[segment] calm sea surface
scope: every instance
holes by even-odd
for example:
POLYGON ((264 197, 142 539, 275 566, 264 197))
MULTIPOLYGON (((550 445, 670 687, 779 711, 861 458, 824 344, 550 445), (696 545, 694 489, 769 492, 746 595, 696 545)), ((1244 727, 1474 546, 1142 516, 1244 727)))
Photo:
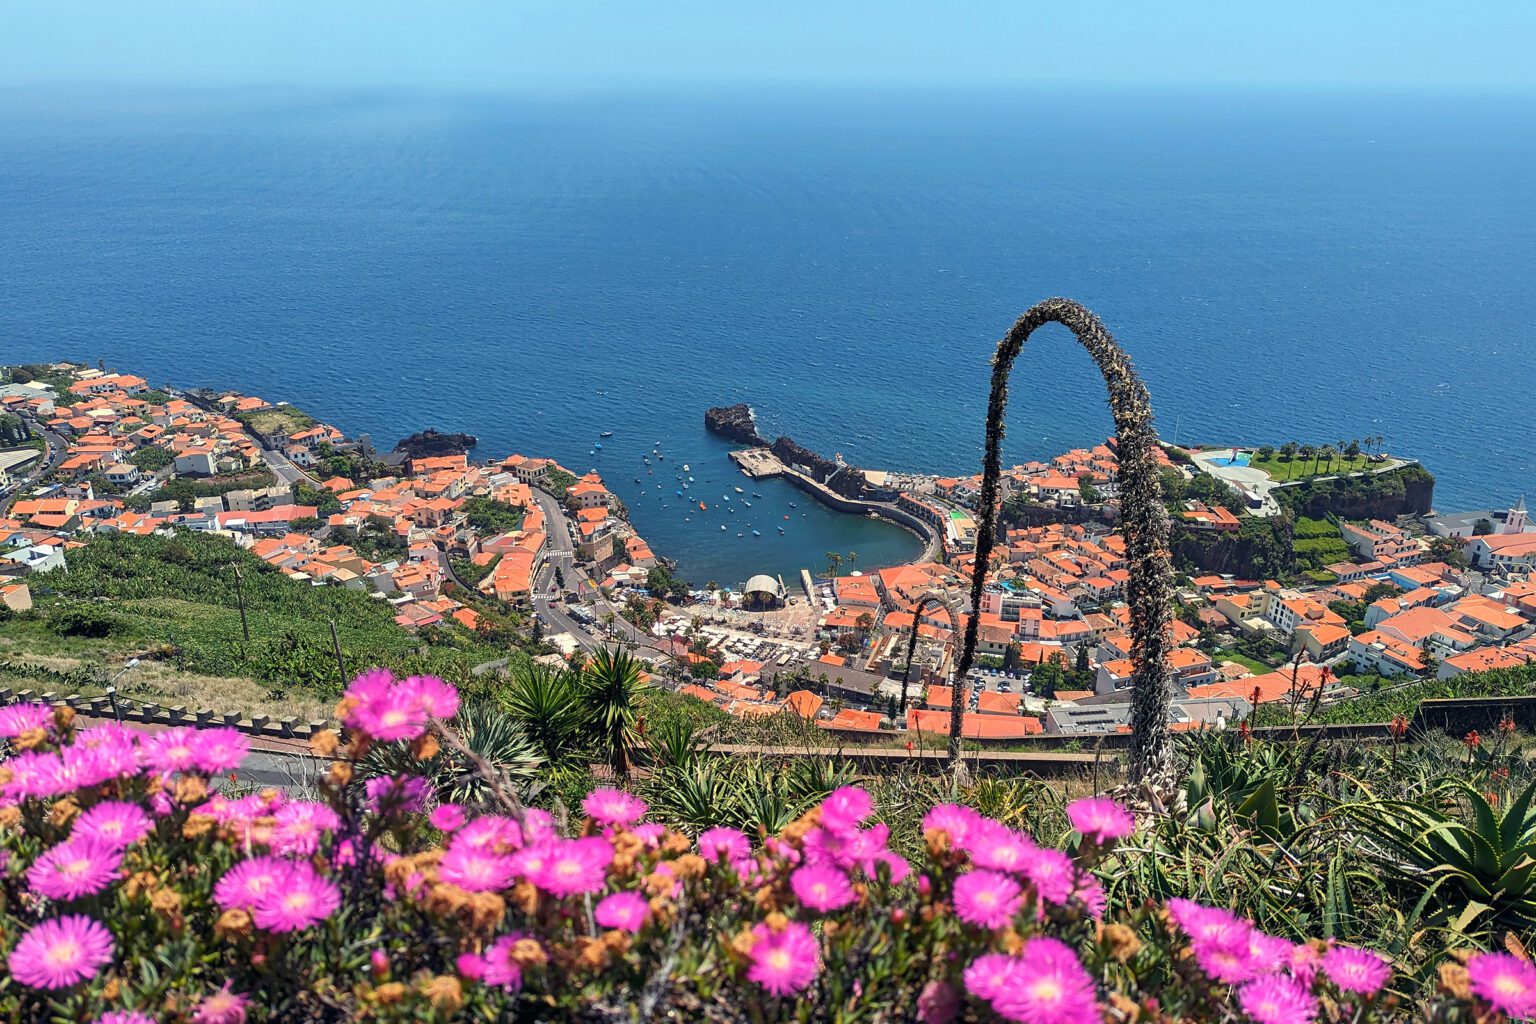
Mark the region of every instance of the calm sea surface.
MULTIPOLYGON (((428 425, 478 434, 481 458, 522 450, 604 473, 651 542, 697 582, 825 566, 827 550, 856 551, 862 568, 910 558, 918 543, 894 527, 826 512, 783 484, 745 482, 701 426, 704 407, 747 400, 764 428, 867 466, 968 473, 978 466, 989 350, 1020 310, 1045 295, 1072 295, 1098 310, 1146 375, 1164 436, 1190 442, 1338 441, 1380 433, 1393 453, 1420 457, 1438 477, 1439 508, 1502 506, 1535 487, 1536 109, 1529 101, 1480 99, 918 94, 524 99, 243 92, 206 95, 10 95, 0 99, 0 358, 98 360, 181 385, 226 385, 297 405, 382 445, 428 425), (658 444, 668 459, 646 468, 640 458, 658 444), (696 481, 678 498, 682 462, 696 481)), ((1007 453, 1019 461, 1103 439, 1111 424, 1090 359, 1054 327, 1040 333, 1015 372, 1007 453)))

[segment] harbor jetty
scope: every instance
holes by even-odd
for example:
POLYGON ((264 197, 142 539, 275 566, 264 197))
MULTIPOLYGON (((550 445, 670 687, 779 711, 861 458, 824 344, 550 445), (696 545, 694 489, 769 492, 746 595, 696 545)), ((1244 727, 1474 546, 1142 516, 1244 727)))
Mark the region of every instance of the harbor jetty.
POLYGON ((943 536, 935 526, 897 504, 895 493, 888 493, 872 485, 863 470, 838 458, 828 459, 786 437, 780 437, 770 445, 757 433, 750 407, 742 405, 707 410, 705 420, 707 429, 733 440, 752 438, 759 442, 747 448, 730 452, 729 456, 743 474, 752 479, 782 478, 828 507, 844 513, 870 516, 891 522, 918 536, 926 544, 921 560, 937 560, 942 554, 943 536))

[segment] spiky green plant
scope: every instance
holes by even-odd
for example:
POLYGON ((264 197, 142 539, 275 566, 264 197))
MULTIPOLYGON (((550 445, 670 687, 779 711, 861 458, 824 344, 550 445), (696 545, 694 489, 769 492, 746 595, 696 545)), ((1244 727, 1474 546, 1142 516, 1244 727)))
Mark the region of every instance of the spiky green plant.
MULTIPOLYGON (((1134 665, 1129 776, 1134 783, 1160 773, 1171 765, 1168 715, 1171 693, 1169 665, 1171 606, 1174 575, 1169 549, 1169 519, 1163 503, 1157 456, 1158 441, 1148 392, 1127 356, 1092 311, 1066 298, 1050 298, 1025 311, 998 345, 994 359, 987 416, 980 514, 971 587, 972 608, 980 607, 997 528, 1001 455, 1010 371, 1024 343, 1037 328, 1052 321, 1068 327, 1093 358, 1104 379, 1117 432, 1121 518, 1130 572, 1126 593, 1131 617, 1132 658, 1134 665)), ((972 667, 981 616, 973 613, 967 622, 956 677, 963 681, 972 667)), ((954 687, 948 754, 952 763, 959 763, 962 713, 962 686, 954 687)))

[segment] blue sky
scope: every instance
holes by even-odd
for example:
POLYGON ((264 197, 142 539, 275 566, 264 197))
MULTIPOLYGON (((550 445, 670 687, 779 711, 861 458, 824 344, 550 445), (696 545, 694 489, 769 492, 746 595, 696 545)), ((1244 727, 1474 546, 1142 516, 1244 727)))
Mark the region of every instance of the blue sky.
POLYGON ((0 83, 23 85, 126 83, 179 86, 269 84, 497 89, 527 87, 582 88, 641 82, 912 84, 1416 89, 1435 91, 1536 92, 1530 42, 1536 35, 1536 1, 1224 0, 753 0, 11 0, 0 23, 0 83))

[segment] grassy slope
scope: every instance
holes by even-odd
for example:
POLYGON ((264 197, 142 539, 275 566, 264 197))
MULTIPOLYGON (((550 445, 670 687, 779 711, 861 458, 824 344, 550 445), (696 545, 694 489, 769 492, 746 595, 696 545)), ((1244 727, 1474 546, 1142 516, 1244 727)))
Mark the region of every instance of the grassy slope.
POLYGON ((261 681, 274 690, 329 699, 340 689, 329 623, 335 621, 349 674, 378 663, 403 671, 433 672, 463 683, 471 666, 509 654, 455 626, 414 635, 396 625, 388 605, 361 592, 296 583, 220 536, 185 535, 173 538, 106 536, 70 554, 68 569, 32 579, 38 615, 0 621, 0 647, 15 659, 60 658, 87 665, 117 662, 130 655, 154 652, 163 664, 189 674, 261 681), (112 630, 105 638, 57 634, 50 621, 79 611, 106 619, 112 630), (240 566, 252 640, 243 644, 233 566, 240 566))
POLYGON ((1261 460, 1255 455, 1251 458, 1250 467, 1263 471, 1279 482, 1301 479, 1315 475, 1331 475, 1363 470, 1372 464, 1363 455, 1352 460, 1340 456, 1331 461, 1323 461, 1317 465, 1317 473, 1313 472, 1314 460, 1310 458, 1304 459, 1298 456, 1286 462, 1277 454, 1270 458, 1261 460))

